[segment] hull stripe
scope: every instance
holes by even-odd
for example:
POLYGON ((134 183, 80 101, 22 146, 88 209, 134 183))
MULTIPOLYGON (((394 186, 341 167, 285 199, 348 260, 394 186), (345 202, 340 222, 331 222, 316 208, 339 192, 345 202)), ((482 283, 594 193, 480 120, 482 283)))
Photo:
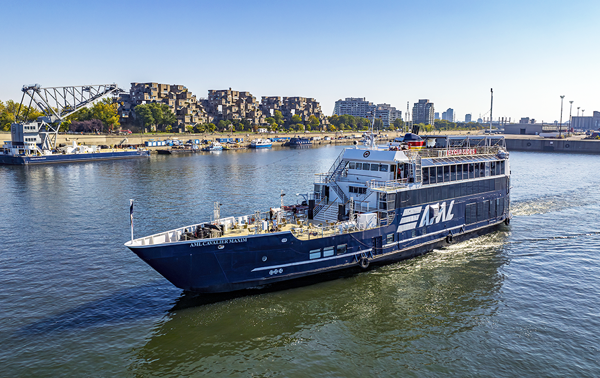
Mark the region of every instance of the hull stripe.
POLYGON ((307 260, 299 262, 293 263, 284 264, 272 266, 257 268, 253 269, 251 272, 281 268, 302 265, 336 259, 367 253, 372 251, 372 249, 366 249, 357 252, 351 253, 347 253, 342 255, 325 258, 323 258, 312 260, 307 260))

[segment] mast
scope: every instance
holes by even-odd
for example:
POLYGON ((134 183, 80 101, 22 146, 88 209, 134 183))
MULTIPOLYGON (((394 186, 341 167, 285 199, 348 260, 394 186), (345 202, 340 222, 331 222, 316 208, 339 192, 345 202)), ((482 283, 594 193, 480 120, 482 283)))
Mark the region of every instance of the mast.
POLYGON ((490 115, 490 120, 489 133, 490 147, 491 145, 492 125, 492 121, 493 117, 492 118, 493 112, 493 88, 491 88, 491 98, 490 115))

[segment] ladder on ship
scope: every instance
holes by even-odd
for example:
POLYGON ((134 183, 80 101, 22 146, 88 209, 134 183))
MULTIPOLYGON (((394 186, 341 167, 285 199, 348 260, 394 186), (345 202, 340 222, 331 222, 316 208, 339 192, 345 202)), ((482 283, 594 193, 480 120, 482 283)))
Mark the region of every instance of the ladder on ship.
POLYGON ((421 156, 419 155, 415 155, 413 160, 409 166, 409 177, 413 177, 415 183, 419 183, 422 182, 422 169, 421 156))

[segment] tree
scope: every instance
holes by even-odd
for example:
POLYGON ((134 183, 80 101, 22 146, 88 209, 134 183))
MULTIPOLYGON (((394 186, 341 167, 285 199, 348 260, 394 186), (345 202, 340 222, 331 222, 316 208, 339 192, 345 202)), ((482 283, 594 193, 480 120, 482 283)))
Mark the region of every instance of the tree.
POLYGON ((394 122, 393 124, 396 129, 403 129, 405 125, 405 124, 403 120, 399 118, 397 118, 394 122))
POLYGON ((285 120, 281 112, 282 111, 276 110, 274 111, 274 115, 275 123, 277 123, 279 125, 283 125, 285 122, 285 120))
POLYGON ((151 126, 156 124, 156 122, 153 116, 152 112, 150 108, 144 104, 140 105, 137 105, 134 109, 134 111, 136 116, 136 120, 144 127, 146 127, 151 126))
POLYGON ((309 122, 308 127, 309 125, 310 129, 316 130, 318 127, 320 123, 318 118, 314 115, 311 115, 309 118, 309 122))
POLYGON ((20 104, 15 102, 12 100, 8 100, 5 104, 0 101, 0 129, 4 131, 11 131, 11 124, 16 121, 17 117, 17 113, 19 113, 19 121, 22 121, 22 117, 27 116, 25 121, 29 122, 34 121, 40 116, 44 115, 42 112, 33 107, 29 107, 25 105, 20 106, 20 104))
POLYGON ((207 127, 209 131, 210 132, 214 132, 216 128, 215 124, 211 123, 209 123, 207 127))
POLYGON ((291 122, 295 124, 303 123, 302 122, 302 120, 300 116, 296 114, 294 114, 291 118, 291 122))

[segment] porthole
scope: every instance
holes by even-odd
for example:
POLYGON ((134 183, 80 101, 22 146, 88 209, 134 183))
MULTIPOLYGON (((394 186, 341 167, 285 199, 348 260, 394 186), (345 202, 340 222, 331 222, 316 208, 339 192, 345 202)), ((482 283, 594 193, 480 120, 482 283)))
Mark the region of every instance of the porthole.
POLYGON ((531 146, 531 142, 528 142, 527 145, 529 148, 531 146))
POLYGON ((267 256, 263 256, 262 259, 263 262, 266 262, 267 260, 267 256))
POLYGON ((565 148, 569 148, 571 146, 567 143, 565 146, 565 148))

